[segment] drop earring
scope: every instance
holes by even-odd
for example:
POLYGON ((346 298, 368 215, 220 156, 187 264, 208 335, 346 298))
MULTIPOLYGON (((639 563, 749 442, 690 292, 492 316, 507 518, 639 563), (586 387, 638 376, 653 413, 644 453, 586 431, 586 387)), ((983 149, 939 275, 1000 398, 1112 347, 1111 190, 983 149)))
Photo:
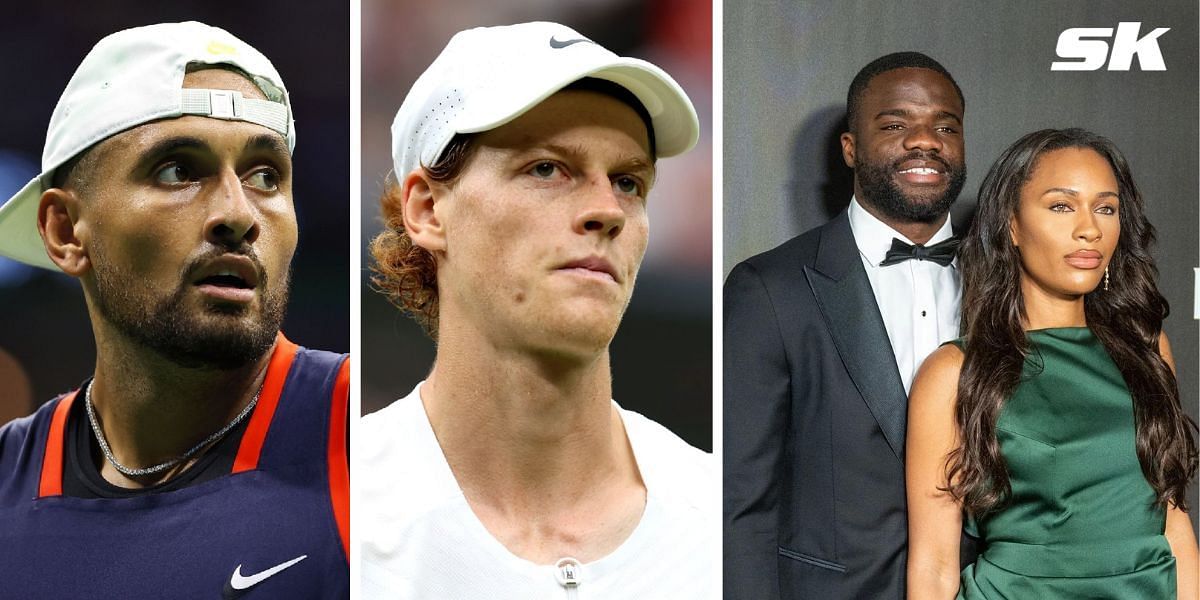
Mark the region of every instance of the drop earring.
POLYGON ((1109 290, 1110 275, 1109 274, 1109 269, 1106 265, 1104 281, 1104 290, 1107 291, 1109 290))

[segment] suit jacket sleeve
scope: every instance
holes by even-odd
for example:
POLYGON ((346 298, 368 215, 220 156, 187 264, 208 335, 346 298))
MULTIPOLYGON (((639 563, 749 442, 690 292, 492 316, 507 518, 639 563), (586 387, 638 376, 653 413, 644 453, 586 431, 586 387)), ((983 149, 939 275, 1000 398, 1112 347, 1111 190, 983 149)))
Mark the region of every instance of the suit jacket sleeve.
POLYGON ((781 495, 787 471, 785 446, 790 410, 790 375, 777 314, 760 272, 750 263, 740 263, 728 276, 724 290, 724 599, 776 600, 780 597, 778 559, 781 495))

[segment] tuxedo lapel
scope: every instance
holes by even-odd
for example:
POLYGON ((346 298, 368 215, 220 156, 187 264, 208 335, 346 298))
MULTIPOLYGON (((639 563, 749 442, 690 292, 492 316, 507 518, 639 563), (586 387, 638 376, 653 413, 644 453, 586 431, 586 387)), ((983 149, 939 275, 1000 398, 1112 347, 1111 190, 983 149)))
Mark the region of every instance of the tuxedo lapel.
POLYGON ((840 357, 857 389, 866 402, 894 453, 902 460, 906 425, 907 399, 885 327, 851 232, 847 213, 843 212, 822 229, 814 268, 805 266, 805 275, 830 332, 840 357))

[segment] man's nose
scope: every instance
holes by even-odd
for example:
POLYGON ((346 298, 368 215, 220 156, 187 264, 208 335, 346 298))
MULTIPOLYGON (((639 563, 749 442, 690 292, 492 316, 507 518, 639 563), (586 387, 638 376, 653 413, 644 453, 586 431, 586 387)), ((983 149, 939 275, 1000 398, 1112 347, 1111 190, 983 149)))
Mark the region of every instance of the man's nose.
POLYGON ((626 214, 614 189, 612 183, 607 176, 597 176, 590 179, 584 189, 579 192, 585 196, 585 200, 579 212, 574 219, 574 227, 577 233, 598 232, 607 237, 614 238, 619 234, 625 224, 626 214))
POLYGON ((207 200, 210 208, 205 228, 206 239, 213 244, 231 248, 239 247, 244 243, 254 243, 260 232, 256 208, 247 197, 241 181, 237 174, 230 169, 223 169, 207 200))
POLYGON ((936 151, 940 152, 942 149, 942 141, 934 128, 922 125, 914 125, 907 130, 904 140, 904 147, 907 149, 919 149, 927 151, 936 151))

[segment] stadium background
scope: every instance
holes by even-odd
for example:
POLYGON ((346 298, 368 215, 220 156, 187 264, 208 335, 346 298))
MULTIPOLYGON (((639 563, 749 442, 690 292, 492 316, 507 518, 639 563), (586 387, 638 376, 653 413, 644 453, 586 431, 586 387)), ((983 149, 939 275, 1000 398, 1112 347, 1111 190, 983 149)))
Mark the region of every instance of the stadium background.
MULTIPOLYGON (((100 38, 121 29, 160 22, 197 20, 226 29, 269 56, 282 76, 292 98, 297 127, 294 196, 301 234, 294 264, 292 298, 283 330, 292 340, 306 346, 344 352, 349 350, 349 139, 349 6, 341 3, 262 1, 232 3, 180 0, 164 3, 119 0, 96 5, 79 3, 67 11, 61 3, 13 3, 6 6, 0 26, 0 128, 0 204, 38 173, 47 124, 58 97, 83 57, 100 38)), ((79 284, 71 278, 0 258, 0 423, 31 412, 38 404, 74 387, 91 374, 95 361, 93 336, 79 284)))
POLYGON ((658 64, 673 76, 689 94, 701 118, 701 142, 688 154, 660 161, 658 180, 650 196, 650 244, 633 299, 611 347, 615 400, 663 424, 697 447, 712 449, 711 284, 712 271, 711 4, 681 0, 576 0, 567 2, 546 0, 459 0, 431 3, 364 0, 362 6, 362 274, 362 414, 367 414, 404 395, 429 373, 435 348, 417 325, 370 288, 366 246, 380 229, 378 198, 391 168, 390 125, 411 84, 442 50, 454 32, 471 27, 539 20, 560 21, 620 55, 633 56, 658 64))

